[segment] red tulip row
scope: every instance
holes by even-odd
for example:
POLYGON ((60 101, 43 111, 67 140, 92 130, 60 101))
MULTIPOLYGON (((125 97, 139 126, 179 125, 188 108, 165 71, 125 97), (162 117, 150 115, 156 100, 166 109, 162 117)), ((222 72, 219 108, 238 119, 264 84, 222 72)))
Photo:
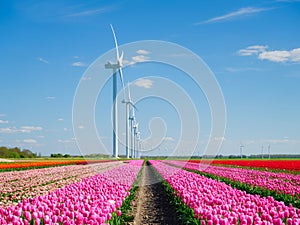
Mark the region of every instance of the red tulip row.
MULTIPOLYGON (((219 159, 215 159, 217 160, 213 160, 212 164, 217 165, 229 165, 233 166, 252 167, 261 168, 275 170, 283 170, 296 171, 300 171, 300 160, 298 159, 294 159, 290 160, 286 159, 281 160, 277 159, 272 160, 268 159, 263 160, 257 159, 259 160, 251 159, 244 160, 236 159, 232 160, 224 159, 226 160, 219 159)), ((192 162, 197 163, 201 162, 202 163, 206 163, 206 160, 189 160, 192 162)), ((207 159, 207 163, 211 163, 211 161, 207 159)))

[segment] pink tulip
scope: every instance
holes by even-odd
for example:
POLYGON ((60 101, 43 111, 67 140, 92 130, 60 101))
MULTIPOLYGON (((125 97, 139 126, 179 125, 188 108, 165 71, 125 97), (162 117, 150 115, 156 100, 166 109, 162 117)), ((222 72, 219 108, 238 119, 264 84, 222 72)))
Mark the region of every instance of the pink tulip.
POLYGON ((116 214, 118 215, 116 216, 121 216, 122 212, 119 210, 117 210, 116 214))
POLYGON ((31 220, 31 216, 30 212, 26 211, 25 213, 24 211, 24 216, 28 222, 29 221, 31 220))

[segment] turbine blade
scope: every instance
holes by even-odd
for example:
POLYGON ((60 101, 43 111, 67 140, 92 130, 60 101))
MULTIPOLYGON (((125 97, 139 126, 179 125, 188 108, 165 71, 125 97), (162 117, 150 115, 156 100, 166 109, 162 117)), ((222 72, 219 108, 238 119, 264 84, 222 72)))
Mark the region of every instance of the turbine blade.
POLYGON ((136 110, 138 111, 137 107, 131 102, 129 101, 128 103, 136 110))
POLYGON ((117 59, 119 62, 120 55, 119 57, 119 52, 117 40, 114 29, 111 23, 110 25, 114 38, 115 45, 116 47, 117 59))
POLYGON ((129 84, 127 84, 128 92, 128 96, 129 102, 132 102, 131 97, 129 84))
POLYGON ((126 99, 125 87, 124 83, 123 74, 122 67, 120 67, 119 70, 120 79, 122 84, 124 99, 125 101, 126 99))
POLYGON ((122 50, 121 55, 119 59, 119 63, 122 68, 123 64, 123 60, 124 52, 122 50))

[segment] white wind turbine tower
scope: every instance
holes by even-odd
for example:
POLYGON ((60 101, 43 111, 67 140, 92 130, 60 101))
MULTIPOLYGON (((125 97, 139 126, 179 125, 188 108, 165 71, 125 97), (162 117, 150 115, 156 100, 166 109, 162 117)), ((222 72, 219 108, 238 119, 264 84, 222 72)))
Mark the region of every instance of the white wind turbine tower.
POLYGON ((268 152, 269 158, 270 160, 270 149, 271 147, 269 143, 268 148, 268 152))
POLYGON ((135 109, 131 109, 129 117, 130 125, 130 136, 129 134, 130 138, 130 157, 133 158, 134 144, 134 133, 133 128, 135 119, 134 110, 135 109))
POLYGON ((240 146, 240 156, 241 160, 243 156, 243 151, 244 145, 242 143, 240 146))
POLYGON ((140 137, 140 133, 138 130, 137 135, 136 139, 137 137, 136 142, 137 140, 136 149, 137 154, 136 157, 139 158, 140 158, 140 139, 141 141, 140 137))
POLYGON ((133 153, 133 158, 136 158, 137 156, 137 142, 138 128, 138 124, 137 122, 136 124, 134 120, 134 126, 133 127, 134 131, 133 135, 134 135, 133 145, 133 149, 134 155, 133 153))
MULTIPOLYGON (((129 119, 130 123, 130 135, 129 135, 131 140, 130 141, 130 157, 133 158, 134 158, 135 138, 134 140, 135 133, 135 129, 134 131, 136 124, 135 111, 135 107, 132 107, 130 111, 129 119)), ((130 91, 128 91, 130 100, 128 101, 131 101, 130 91)))
POLYGON ((261 156, 263 160, 263 156, 264 146, 261 146, 261 156))
POLYGON ((132 108, 136 109, 135 105, 134 104, 131 99, 130 90, 129 85, 127 85, 128 92, 128 99, 126 102, 125 97, 122 102, 122 103, 126 104, 126 111, 125 115, 126 119, 126 152, 126 158, 129 158, 130 154, 130 150, 131 148, 129 147, 130 139, 130 130, 129 132, 130 126, 132 127, 132 122, 130 114, 130 112, 132 108), (131 125, 130 124, 131 122, 131 125))
MULTIPOLYGON (((114 63, 108 62, 105 66, 106 69, 112 69, 113 71, 113 157, 118 158, 118 129, 117 110, 117 103, 116 99, 117 93, 117 70, 119 73, 120 79, 122 83, 123 90, 125 91, 124 86, 123 77, 122 67, 123 53, 120 55, 116 36, 112 25, 110 25, 114 38, 115 45, 116 49, 117 63, 114 63)), ((124 100, 125 98, 125 92, 124 93, 124 100)))

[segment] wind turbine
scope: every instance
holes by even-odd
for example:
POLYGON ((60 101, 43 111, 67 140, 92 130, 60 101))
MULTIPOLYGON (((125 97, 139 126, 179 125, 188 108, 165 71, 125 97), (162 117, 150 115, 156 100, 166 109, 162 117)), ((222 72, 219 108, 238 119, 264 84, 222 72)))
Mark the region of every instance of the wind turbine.
POLYGON ((264 146, 261 146, 261 156, 263 160, 263 156, 264 146))
POLYGON ((240 156, 241 160, 243 156, 243 151, 244 145, 242 143, 240 146, 240 156))
POLYGON ((140 132, 138 132, 137 137, 137 158, 140 158, 141 157, 140 153, 141 145, 141 141, 140 132))
POLYGON ((126 102, 125 97, 122 102, 122 103, 126 104, 126 116, 125 114, 126 120, 126 158, 129 158, 130 147, 129 149, 130 136, 129 133, 130 133, 129 129, 130 125, 131 117, 129 116, 131 108, 133 107, 135 110, 136 108, 134 104, 131 99, 130 90, 129 85, 127 85, 128 92, 128 99, 126 102))
POLYGON ((269 158, 270 160, 270 149, 271 147, 269 143, 268 148, 268 152, 269 158))
POLYGON ((130 136, 129 134, 130 138, 130 157, 133 158, 133 153, 134 137, 133 133, 134 135, 133 130, 134 122, 135 120, 134 109, 131 109, 129 117, 130 125, 130 136))
MULTIPOLYGON (((130 153, 131 158, 134 158, 135 141, 135 130, 136 124, 135 111, 136 107, 132 107, 130 111, 129 119, 130 123, 130 149, 131 155, 130 153)), ((128 92, 130 100, 128 101, 131 101, 130 90, 128 91, 130 92, 128 92)))
POLYGON ((125 92, 123 78, 122 66, 123 56, 123 50, 120 56, 119 51, 119 49, 116 36, 114 30, 113 26, 110 24, 111 29, 114 37, 115 46, 116 50, 117 63, 114 63, 108 62, 105 66, 106 69, 112 69, 113 71, 113 157, 118 158, 118 129, 117 110, 117 103, 116 99, 117 93, 117 71, 118 71, 124 92, 124 100, 125 98, 125 92))
POLYGON ((133 150, 134 154, 133 152, 133 157, 136 158, 137 152, 137 141, 138 127, 138 123, 134 123, 133 130, 134 128, 134 133, 133 133, 134 135, 133 146, 133 150))

